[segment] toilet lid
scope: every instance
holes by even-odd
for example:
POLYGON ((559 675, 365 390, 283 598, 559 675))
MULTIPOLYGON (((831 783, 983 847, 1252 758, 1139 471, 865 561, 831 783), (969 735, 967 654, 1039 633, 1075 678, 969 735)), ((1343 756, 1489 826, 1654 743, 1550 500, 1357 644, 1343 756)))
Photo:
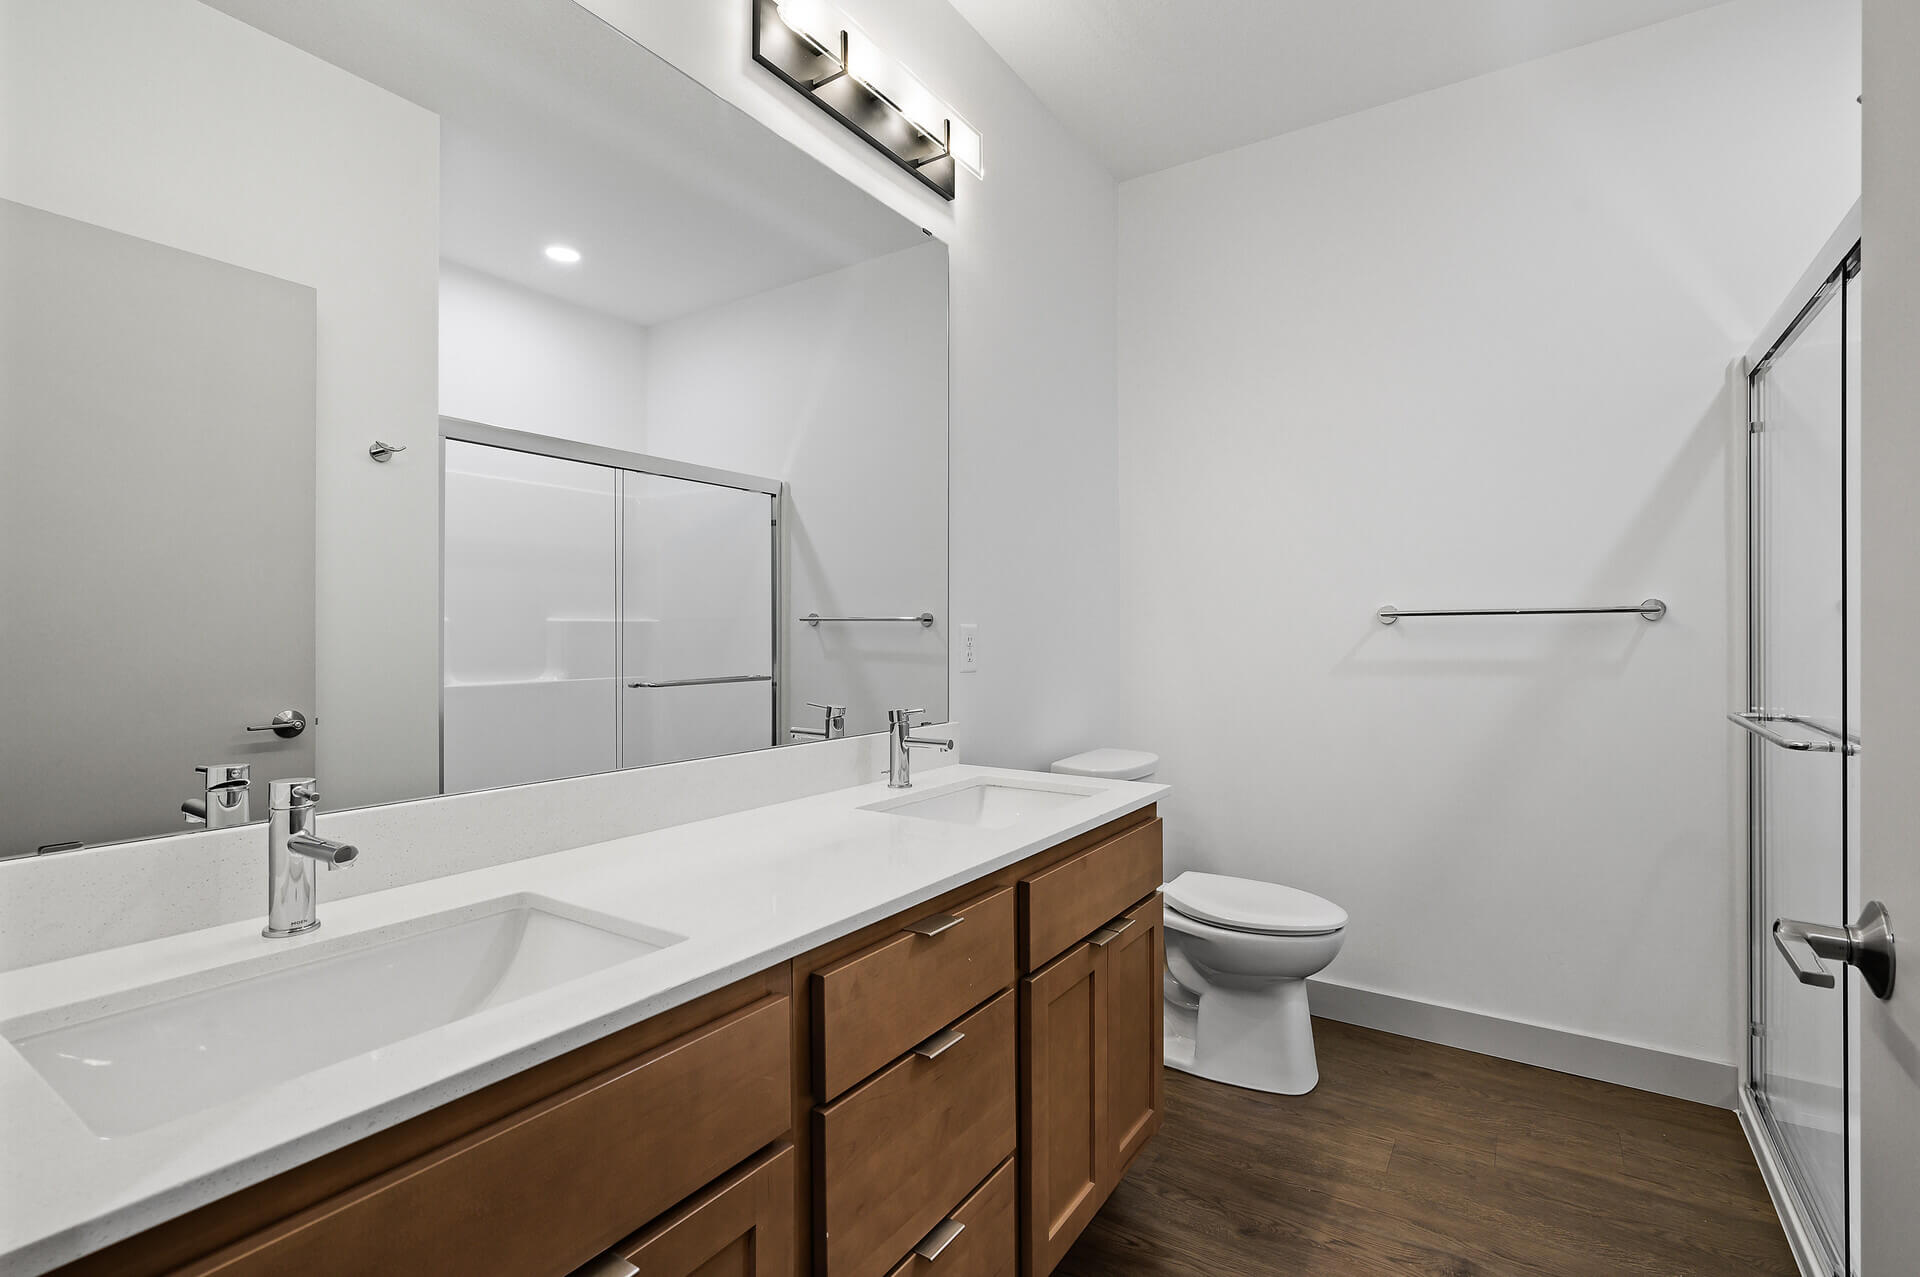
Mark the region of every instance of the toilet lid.
POLYGON ((1141 779, 1153 773, 1159 762, 1158 756, 1149 752, 1115 748, 1098 748, 1054 762, 1051 769, 1055 773, 1114 779, 1141 779))
POLYGON ((1188 918, 1242 931, 1281 935, 1318 935, 1340 930, 1348 923, 1347 911, 1316 895, 1279 884, 1187 870, 1163 887, 1165 903, 1188 918))

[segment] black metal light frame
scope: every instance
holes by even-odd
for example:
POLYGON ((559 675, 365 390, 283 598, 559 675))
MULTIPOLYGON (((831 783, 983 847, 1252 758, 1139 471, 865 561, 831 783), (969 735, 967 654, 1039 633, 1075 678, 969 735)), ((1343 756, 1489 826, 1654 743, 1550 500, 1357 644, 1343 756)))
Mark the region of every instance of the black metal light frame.
POLYGON ((846 72, 848 33, 840 31, 838 51, 825 50, 789 28, 780 18, 778 0, 752 0, 753 59, 946 200, 955 199, 957 166, 950 149, 951 121, 946 121, 942 137, 932 137, 908 120, 894 102, 846 72))

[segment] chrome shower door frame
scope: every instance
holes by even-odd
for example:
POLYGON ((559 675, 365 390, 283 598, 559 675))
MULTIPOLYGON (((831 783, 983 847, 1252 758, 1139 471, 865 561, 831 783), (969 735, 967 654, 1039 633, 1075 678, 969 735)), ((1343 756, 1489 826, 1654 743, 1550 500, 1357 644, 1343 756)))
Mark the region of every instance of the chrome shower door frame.
POLYGON ((1860 239, 1857 208, 1825 248, 1748 360, 1746 418, 1747 649, 1746 710, 1731 717, 1746 730, 1747 783, 1746 1004, 1748 1023, 1738 1111, 1757 1156, 1800 1267, 1807 1277, 1840 1277, 1851 1272, 1852 1216, 1855 1206, 1852 1070, 1855 1023, 1849 989, 1839 997, 1842 1177, 1839 1219, 1829 1220, 1816 1205, 1808 1182, 1814 1171, 1803 1162, 1767 1092, 1769 1038, 1767 983, 1792 977, 1774 966, 1769 898, 1768 760, 1773 757, 1832 759, 1839 771, 1838 862, 1831 867, 1839 880, 1840 900, 1851 917, 1849 797, 1857 782, 1851 760, 1859 751, 1859 738, 1845 716, 1846 690, 1857 672, 1849 668, 1848 564, 1856 552, 1848 522, 1847 459, 1850 412, 1846 370, 1852 355, 1847 292, 1860 271, 1860 239), (1842 482, 1838 495, 1841 611, 1840 649, 1843 716, 1837 728, 1796 715, 1799 706, 1769 705, 1767 679, 1769 633, 1768 458, 1763 444, 1767 380, 1777 361, 1828 307, 1837 307, 1840 321, 1840 459, 1842 482), (1766 723, 1812 728, 1814 740, 1789 740, 1766 723))

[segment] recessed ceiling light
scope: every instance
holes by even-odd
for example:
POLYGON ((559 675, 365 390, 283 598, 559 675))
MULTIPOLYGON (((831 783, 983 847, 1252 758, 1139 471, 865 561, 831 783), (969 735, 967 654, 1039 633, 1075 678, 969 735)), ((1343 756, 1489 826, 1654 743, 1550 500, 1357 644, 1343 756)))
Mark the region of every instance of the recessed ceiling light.
POLYGON ((546 257, 551 261, 558 264, 569 265, 578 264, 582 259, 582 254, 576 249, 570 246, 562 244, 551 244, 546 247, 544 251, 546 257))

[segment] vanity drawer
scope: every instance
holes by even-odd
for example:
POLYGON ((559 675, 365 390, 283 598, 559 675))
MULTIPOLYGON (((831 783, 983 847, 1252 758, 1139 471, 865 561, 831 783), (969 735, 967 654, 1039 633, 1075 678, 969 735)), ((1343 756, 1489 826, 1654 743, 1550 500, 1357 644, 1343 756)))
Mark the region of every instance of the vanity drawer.
POLYGON ((916 917, 897 934, 812 975, 814 1084, 819 1097, 834 1098, 1014 981, 1014 892, 1009 886, 947 912, 916 917))
MULTIPOLYGON (((930 1248, 923 1245, 889 1273, 887 1277, 1015 1277, 1017 1270, 1017 1174, 1015 1160, 1011 1157, 946 1218, 962 1230, 931 1260, 920 1252, 930 1248)), ((932 1243, 937 1240, 931 1232, 923 1242, 932 1243)))
POLYGON ((792 1105, 790 1000, 771 996, 608 1070, 268 1228, 181 1271, 227 1275, 461 1272, 565 1274, 789 1131, 792 1105))
POLYGON ((931 1058, 914 1053, 814 1113, 816 1277, 883 1277, 965 1197, 1014 1151, 1017 1137, 1016 1001, 1009 991, 952 1026, 959 1039, 928 1041, 931 1058))
POLYGON ((1156 817, 1019 882, 1023 969, 1034 972, 1109 921, 1160 889, 1162 882, 1162 821, 1156 817))
POLYGON ((795 1270, 795 1152, 789 1143, 756 1159, 658 1222, 612 1249, 601 1263, 581 1270, 574 1277, 599 1277, 633 1268, 650 1277, 791 1277, 795 1270))

